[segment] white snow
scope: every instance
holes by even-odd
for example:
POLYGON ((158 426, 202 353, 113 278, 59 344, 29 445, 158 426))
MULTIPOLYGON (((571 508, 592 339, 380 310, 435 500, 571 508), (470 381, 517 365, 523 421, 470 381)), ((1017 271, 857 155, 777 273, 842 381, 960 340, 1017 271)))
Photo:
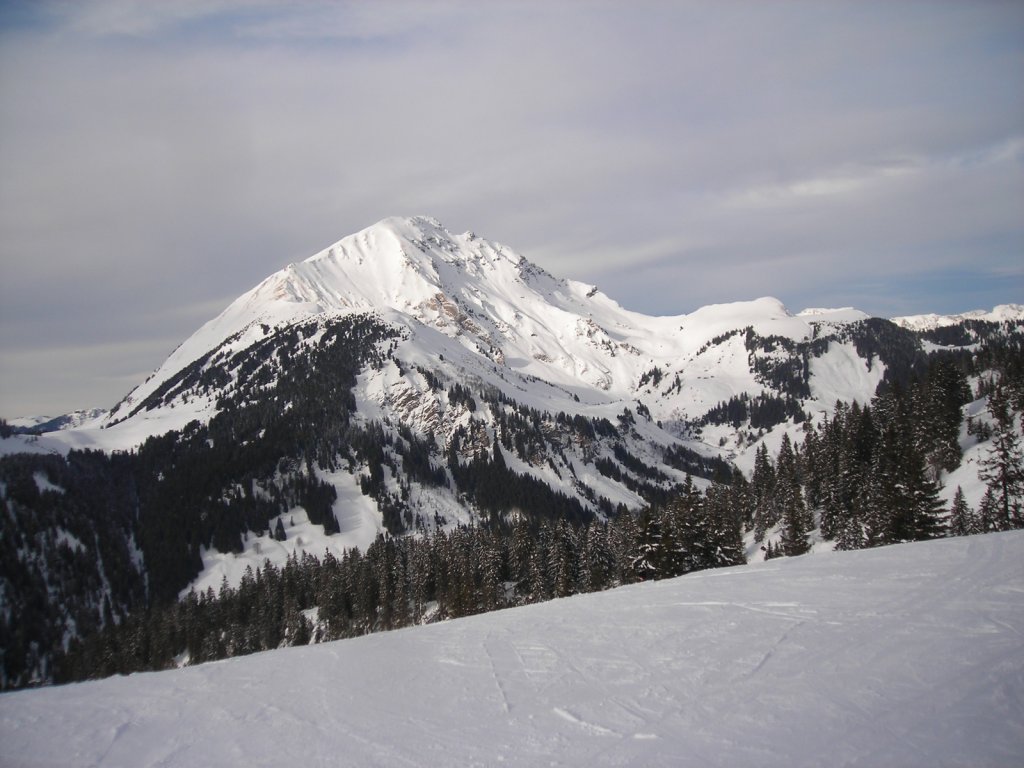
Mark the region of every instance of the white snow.
POLYGON ((68 448, 62 443, 58 442, 47 436, 23 435, 16 434, 6 438, 0 438, 0 456, 11 455, 23 453, 38 454, 61 453, 67 453, 68 448))
POLYGON ((62 494, 66 492, 64 488, 50 481, 45 472, 41 471, 36 471, 33 475, 33 479, 37 488, 40 493, 51 492, 62 494))
POLYGON ((837 399, 847 403, 858 402, 865 404, 873 397, 877 387, 884 377, 885 365, 875 357, 869 370, 866 360, 858 355, 853 344, 847 343, 832 343, 824 354, 819 357, 812 357, 810 361, 810 388, 812 397, 823 406, 825 411, 831 414, 837 399))
POLYGON ((867 319, 870 317, 867 313, 852 307, 846 307, 842 308, 807 308, 796 314, 799 317, 805 318, 812 322, 841 323, 852 323, 867 319))
POLYGON ((685 577, 347 641, 275 651, 215 664, 0 695, 1 763, 11 766, 190 766, 311 765, 366 766, 539 765, 750 766, 1007 766, 1024 764, 1024 531, 782 560, 694 574, 685 577))

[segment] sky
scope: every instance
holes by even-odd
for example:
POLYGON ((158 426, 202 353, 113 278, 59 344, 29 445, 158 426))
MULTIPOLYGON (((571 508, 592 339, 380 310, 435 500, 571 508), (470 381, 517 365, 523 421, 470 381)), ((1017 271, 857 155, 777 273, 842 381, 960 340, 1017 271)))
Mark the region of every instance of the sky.
POLYGON ((775 296, 790 308, 854 306, 877 316, 956 312, 1024 301, 1024 2, 723 0, 715 2, 325 2, 68 0, 64 2, 0 2, 0 416, 54 415, 78 408, 111 406, 155 369, 180 342, 264 277, 390 215, 433 215, 454 233, 469 230, 507 245, 556 275, 592 283, 627 308, 655 315, 686 313, 706 304, 775 296))

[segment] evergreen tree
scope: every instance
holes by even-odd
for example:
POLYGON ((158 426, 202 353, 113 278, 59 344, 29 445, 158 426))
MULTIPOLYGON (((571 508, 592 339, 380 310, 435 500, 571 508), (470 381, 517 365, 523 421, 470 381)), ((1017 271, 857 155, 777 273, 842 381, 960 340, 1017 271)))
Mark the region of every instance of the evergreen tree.
POLYGON ((732 488, 715 483, 708 488, 701 504, 710 534, 705 567, 713 568, 744 564, 746 560, 742 534, 742 513, 735 505, 732 488))
POLYGON ((519 517, 513 525, 509 547, 509 567, 512 580, 517 581, 519 591, 523 594, 529 594, 532 590, 531 581, 531 563, 533 558, 534 538, 529 525, 524 517, 519 517))
POLYGON ((612 585, 621 585, 633 583, 639 579, 633 567, 636 552, 639 545, 640 533, 638 522, 634 515, 621 504, 613 522, 609 527, 609 547, 612 554, 613 565, 612 580, 612 585))
POLYGON ((874 410, 879 424, 868 486, 868 508, 865 516, 867 539, 870 546, 931 538, 941 534, 940 518, 942 507, 936 482, 929 474, 924 456, 914 436, 909 402, 902 389, 894 385, 883 395, 877 398, 874 410))
POLYGON ((550 549, 548 559, 551 575, 550 579, 555 597, 565 597, 578 591, 578 544, 574 529, 570 526, 568 522, 563 519, 553 525, 549 542, 550 549))
POLYGON ((687 475, 684 484, 659 513, 659 526, 660 539, 657 557, 658 579, 681 575, 695 569, 708 566, 701 565, 709 558, 705 552, 712 544, 713 532, 703 513, 700 493, 695 487, 691 476, 687 475))
POLYGON ((751 484, 751 490, 754 508, 754 535, 755 541, 762 541, 767 530, 778 521, 774 499, 776 481, 774 468, 769 457, 766 444, 761 443, 755 454, 755 460, 751 484))
POLYGON ((599 591, 608 587, 611 581, 613 573, 613 557, 608 538, 609 525, 602 523, 594 522, 587 527, 585 534, 582 560, 581 589, 585 592, 599 591))
POLYGON ((980 463, 979 477, 984 480, 991 491, 998 509, 998 518, 995 522, 998 530, 1024 527, 1024 452, 1016 424, 1016 416, 1012 410, 1009 394, 1001 382, 997 384, 989 396, 988 409, 994 423, 993 435, 988 454, 980 463))
POLYGON ((661 517, 649 507, 642 510, 638 523, 636 552, 631 559, 631 568, 636 578, 641 581, 661 578, 664 555, 662 535, 661 517))
POLYGON ((489 532, 480 531, 476 538, 481 539, 480 553, 481 563, 481 589, 482 605, 485 610, 492 610, 501 606, 504 602, 503 577, 503 557, 501 545, 497 537, 489 532))
POLYGON ((959 436, 962 418, 961 407, 970 401, 970 394, 965 375, 952 361, 940 358, 930 365, 924 382, 916 386, 912 397, 915 417, 914 424, 917 445, 923 455, 931 479, 937 481, 942 471, 951 472, 960 465, 961 455, 959 436))
POLYGON ((804 435, 802 457, 802 465, 800 469, 800 473, 804 480, 805 499, 810 509, 823 508, 825 496, 826 477, 830 469, 830 457, 823 443, 822 438, 812 421, 805 421, 804 426, 804 435))
POLYGON ((944 522, 942 518, 944 511, 944 505, 940 497, 939 485, 927 468, 924 456, 915 449, 906 457, 907 489, 908 493, 907 506, 909 512, 910 536, 911 540, 926 540, 942 536, 944 532, 944 522))
POLYGON ((781 544, 783 554, 787 556, 798 556, 810 550, 808 513, 797 468, 797 459, 788 435, 784 433, 778 457, 775 498, 778 511, 777 515, 783 525, 781 544))
POLYGON ((984 533, 1004 530, 1001 526, 1004 519, 1001 514, 1000 509, 993 486, 988 486, 979 505, 977 516, 979 530, 984 533))
POLYGON ((949 529, 952 536, 965 536, 978 532, 978 524, 973 511, 966 501, 962 488, 958 486, 955 493, 950 513, 949 529))

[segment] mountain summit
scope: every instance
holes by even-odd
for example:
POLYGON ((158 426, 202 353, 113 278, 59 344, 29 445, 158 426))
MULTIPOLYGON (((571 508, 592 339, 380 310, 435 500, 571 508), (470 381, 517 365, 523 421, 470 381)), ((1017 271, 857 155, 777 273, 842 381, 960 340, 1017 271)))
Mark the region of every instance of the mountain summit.
MULTIPOLYGON (((658 441, 695 443, 696 450, 742 459, 748 442, 716 426, 716 408, 739 398, 783 400, 787 416, 828 412, 837 401, 867 401, 884 378, 898 373, 864 341, 875 333, 872 319, 857 309, 807 309, 795 315, 774 297, 706 306, 688 314, 655 318, 625 309, 591 285, 554 277, 507 246, 470 233, 453 234, 433 217, 389 217, 267 277, 183 342, 156 371, 105 416, 55 438, 65 445, 122 449, 196 420, 204 424, 221 410, 224 396, 249 375, 248 366, 227 365, 286 329, 362 315, 375 316, 398 334, 387 354, 401 363, 399 371, 363 376, 356 393, 357 411, 370 417, 408 419, 425 396, 408 367, 434 372, 445 380, 493 388, 521 404, 546 412, 608 417, 639 408, 659 425, 658 441), (404 403, 404 413, 394 414, 395 402, 404 403)), ((900 318, 909 335, 955 324, 968 318, 900 318)), ((1020 307, 1001 307, 994 314, 969 313, 977 321, 1014 322, 1024 316, 1020 307)), ((412 420, 411 429, 436 428, 434 418, 426 425, 412 420)))
MULTIPOLYGON (((470 374, 490 379, 499 368, 504 374, 541 379, 581 398, 593 389, 616 399, 631 399, 646 372, 676 369, 685 361, 698 378, 705 378, 725 360, 719 358, 709 368, 696 359, 715 337, 748 327, 763 335, 800 340, 812 336, 814 323, 839 320, 835 315, 794 317, 776 298, 705 307, 689 315, 651 317, 626 310, 591 285, 552 276, 507 246, 468 233, 453 235, 435 219, 423 217, 386 219, 268 277, 186 340, 155 373, 112 411, 107 423, 121 421, 179 371, 220 347, 237 351, 251 345, 272 330, 315 318, 323 319, 368 312, 405 329, 420 353, 439 360, 446 352, 462 362, 470 374)), ((734 388, 696 386, 685 398, 655 397, 653 404, 664 418, 715 404, 723 395, 735 394, 734 388)), ((840 320, 852 319, 848 311, 840 320)))

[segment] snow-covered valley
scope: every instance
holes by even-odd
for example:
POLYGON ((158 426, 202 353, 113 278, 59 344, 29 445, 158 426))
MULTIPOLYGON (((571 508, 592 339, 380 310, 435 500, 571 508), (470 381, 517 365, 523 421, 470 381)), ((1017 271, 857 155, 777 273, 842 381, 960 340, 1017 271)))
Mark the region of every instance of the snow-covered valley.
POLYGON ((1024 532, 1019 531, 781 560, 711 571, 438 624, 315 646, 284 649, 208 665, 0 695, 0 763, 11 766, 417 765, 1012 766, 1024 762, 1024 532))

